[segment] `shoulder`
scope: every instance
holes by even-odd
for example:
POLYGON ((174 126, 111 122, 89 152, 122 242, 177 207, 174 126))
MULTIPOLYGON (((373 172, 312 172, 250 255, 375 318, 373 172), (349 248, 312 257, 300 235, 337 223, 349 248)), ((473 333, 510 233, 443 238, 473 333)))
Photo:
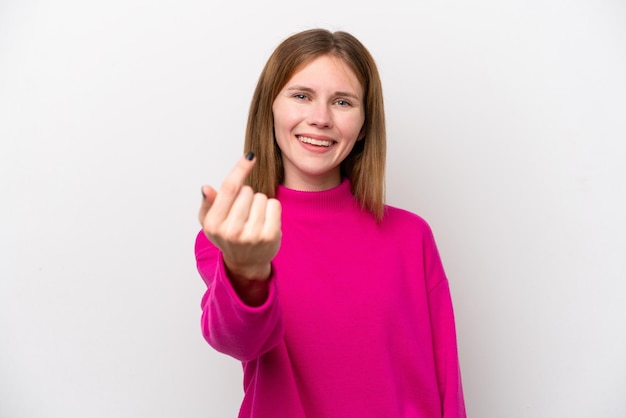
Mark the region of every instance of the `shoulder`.
POLYGON ((385 205, 385 214, 383 218, 383 223, 387 223, 393 226, 398 226, 406 228, 412 228, 428 231, 431 229, 429 223, 421 216, 413 212, 400 208, 388 205, 385 205))
POLYGON ((386 205, 385 208, 385 214, 381 223, 381 227, 389 234, 393 235, 401 239, 406 243, 413 242, 419 245, 434 246, 435 240, 431 226, 427 220, 418 214, 402 208, 386 205))

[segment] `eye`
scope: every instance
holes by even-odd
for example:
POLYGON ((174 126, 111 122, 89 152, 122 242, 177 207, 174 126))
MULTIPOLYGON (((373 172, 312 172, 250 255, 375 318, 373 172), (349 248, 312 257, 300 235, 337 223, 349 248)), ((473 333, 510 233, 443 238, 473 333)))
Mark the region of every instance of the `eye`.
POLYGON ((293 97, 299 100, 305 100, 307 99, 307 95, 306 94, 298 93, 299 94, 294 94, 293 97))
POLYGON ((335 102, 335 103, 341 107, 346 107, 351 106, 351 103, 345 100, 341 99, 340 99, 335 102))

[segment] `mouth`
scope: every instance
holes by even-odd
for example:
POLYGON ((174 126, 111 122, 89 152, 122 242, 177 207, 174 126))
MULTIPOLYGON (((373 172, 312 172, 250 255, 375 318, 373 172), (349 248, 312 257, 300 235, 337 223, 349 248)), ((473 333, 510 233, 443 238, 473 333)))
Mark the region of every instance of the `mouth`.
POLYGON ((335 143, 337 142, 330 140, 324 140, 316 139, 304 136, 297 136, 297 138, 300 142, 316 146, 325 147, 329 147, 335 143))

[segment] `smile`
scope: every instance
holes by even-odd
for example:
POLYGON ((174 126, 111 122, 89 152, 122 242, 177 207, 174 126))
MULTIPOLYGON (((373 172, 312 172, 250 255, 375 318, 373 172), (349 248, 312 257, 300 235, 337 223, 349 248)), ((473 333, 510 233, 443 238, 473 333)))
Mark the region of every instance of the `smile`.
POLYGON ((329 147, 335 142, 331 140, 320 140, 307 137, 303 136, 297 136, 298 140, 304 143, 305 143, 318 146, 329 147))

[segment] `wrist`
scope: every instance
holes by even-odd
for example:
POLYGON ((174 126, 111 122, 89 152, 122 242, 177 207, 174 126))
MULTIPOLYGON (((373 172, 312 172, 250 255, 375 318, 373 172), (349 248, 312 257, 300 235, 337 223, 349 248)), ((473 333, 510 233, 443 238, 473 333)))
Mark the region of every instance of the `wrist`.
POLYGON ((263 305, 266 301, 269 295, 269 280, 272 270, 270 264, 259 266, 232 266, 224 259, 227 276, 235 292, 241 301, 248 306, 257 307, 263 305))
POLYGON ((271 263, 265 263, 258 265, 252 265, 248 264, 242 265, 237 264, 224 259, 224 264, 229 277, 236 278, 240 280, 255 281, 264 281, 270 278, 271 272, 271 263))

